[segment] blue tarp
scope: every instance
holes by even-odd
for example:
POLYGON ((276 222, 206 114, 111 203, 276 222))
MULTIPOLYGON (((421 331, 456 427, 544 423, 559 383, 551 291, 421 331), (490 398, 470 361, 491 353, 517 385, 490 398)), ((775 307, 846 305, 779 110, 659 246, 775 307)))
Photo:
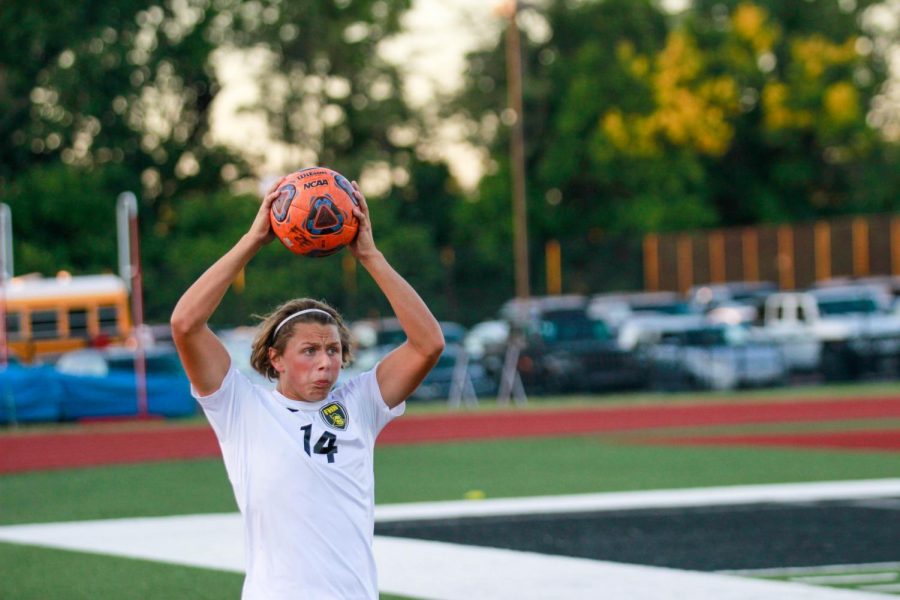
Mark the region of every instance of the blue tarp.
MULTIPOLYGON (((114 371, 104 377, 70 375, 59 373, 51 367, 27 367, 12 365, 0 373, 0 423, 67 420, 87 418, 132 416, 138 414, 135 377, 133 373, 114 371)), ((164 374, 147 373, 148 414, 170 417, 188 416, 196 412, 196 404, 191 395, 188 381, 183 374, 164 374)))
POLYGON ((54 421, 60 419, 60 409, 64 395, 64 390, 55 370, 50 366, 34 367, 27 367, 11 364, 0 371, 0 423, 40 421, 54 421))

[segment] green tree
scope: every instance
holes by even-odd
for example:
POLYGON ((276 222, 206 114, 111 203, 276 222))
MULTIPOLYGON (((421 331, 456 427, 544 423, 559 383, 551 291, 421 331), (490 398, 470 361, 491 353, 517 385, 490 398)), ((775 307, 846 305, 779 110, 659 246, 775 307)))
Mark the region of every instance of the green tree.
POLYGON ((868 121, 874 98, 884 90, 888 75, 886 57, 890 45, 882 44, 864 24, 874 1, 842 2, 823 0, 784 3, 765 0, 714 2, 703 0, 696 2, 684 26, 709 58, 709 71, 727 73, 741 89, 740 111, 732 120, 736 133, 726 153, 706 167, 711 176, 711 195, 723 224, 792 221, 839 214, 888 211, 897 208, 897 149, 868 121))
POLYGON ((123 189, 117 184, 130 179, 127 173, 108 171, 102 174, 95 171, 76 170, 57 163, 33 167, 7 185, 4 201, 10 206, 13 220, 15 246, 14 251, 16 274, 35 272, 50 276, 63 269, 77 274, 115 271, 117 264, 116 218, 115 207, 117 194, 123 189))
POLYGON ((0 188, 31 166, 59 162, 82 169, 102 169, 109 165, 121 165, 133 172, 133 183, 142 185, 142 196, 153 202, 198 185, 219 185, 219 169, 229 158, 221 149, 208 143, 209 109, 218 87, 209 61, 219 23, 216 10, 202 0, 158 4, 144 0, 120 0, 110 3, 31 2, 10 0, 0 15, 0 115, 0 188))

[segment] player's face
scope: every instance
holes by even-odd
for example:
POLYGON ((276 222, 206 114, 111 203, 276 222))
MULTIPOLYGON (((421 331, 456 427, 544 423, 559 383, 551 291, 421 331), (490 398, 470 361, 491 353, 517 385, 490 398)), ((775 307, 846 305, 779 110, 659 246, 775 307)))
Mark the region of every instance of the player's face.
POLYGON ((275 355, 272 349, 272 364, 279 373, 277 388, 279 392, 291 399, 314 402, 326 398, 337 379, 342 365, 342 348, 337 325, 324 325, 316 323, 298 323, 293 328, 292 335, 281 355, 275 355))

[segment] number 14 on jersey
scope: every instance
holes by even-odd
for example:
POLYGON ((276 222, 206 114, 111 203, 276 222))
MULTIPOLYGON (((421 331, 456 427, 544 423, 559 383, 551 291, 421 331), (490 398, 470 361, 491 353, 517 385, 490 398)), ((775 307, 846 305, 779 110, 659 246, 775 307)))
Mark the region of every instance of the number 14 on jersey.
POLYGON ((334 455, 338 452, 337 442, 337 438, 333 433, 326 431, 322 434, 311 450, 310 446, 312 425, 306 425, 301 428, 304 432, 304 451, 311 457, 313 453, 327 456, 328 463, 333 463, 335 459, 334 455))

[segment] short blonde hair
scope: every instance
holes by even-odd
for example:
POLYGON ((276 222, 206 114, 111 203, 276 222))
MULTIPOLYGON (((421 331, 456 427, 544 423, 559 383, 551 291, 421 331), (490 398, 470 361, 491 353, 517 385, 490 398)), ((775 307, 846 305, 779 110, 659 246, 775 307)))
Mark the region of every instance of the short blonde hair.
POLYGON ((351 334, 338 311, 325 302, 307 298, 300 298, 286 302, 264 317, 253 343, 250 362, 254 370, 271 380, 277 380, 279 375, 272 364, 269 355, 269 349, 274 348, 279 355, 283 353, 297 323, 316 323, 326 325, 332 324, 337 326, 341 344, 342 363, 345 367, 352 360, 351 345, 351 334), (309 309, 317 309, 295 317, 284 323, 279 330, 278 325, 292 314, 309 309))

